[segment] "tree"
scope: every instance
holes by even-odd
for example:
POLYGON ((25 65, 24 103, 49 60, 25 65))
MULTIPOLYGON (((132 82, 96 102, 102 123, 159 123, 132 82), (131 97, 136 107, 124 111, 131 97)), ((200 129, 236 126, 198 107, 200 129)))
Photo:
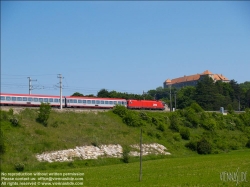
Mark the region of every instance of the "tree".
POLYGON ((196 88, 195 95, 195 99, 196 101, 203 109, 208 110, 215 110, 214 105, 216 101, 215 97, 216 95, 216 88, 214 82, 212 78, 208 76, 205 76, 204 78, 199 81, 198 82, 196 88))
POLYGON ((71 96, 84 96, 84 95, 78 92, 76 92, 71 96))
POLYGON ((177 98, 176 96, 177 103, 177 107, 178 109, 182 109, 187 107, 191 105, 191 104, 195 102, 193 98, 194 98, 195 91, 195 87, 191 86, 186 86, 188 87, 184 87, 180 89, 177 93, 177 98))
POLYGON ((108 90, 104 89, 102 89, 97 93, 97 97, 108 98, 110 98, 110 92, 109 94, 108 90))
POLYGON ((210 154, 212 152, 212 148, 210 143, 204 138, 201 139, 201 140, 197 142, 197 152, 200 154, 210 154))
POLYGON ((50 115, 51 109, 51 107, 49 103, 41 103, 39 111, 38 119, 37 117, 38 122, 42 123, 45 127, 46 126, 48 125, 48 120, 50 115))

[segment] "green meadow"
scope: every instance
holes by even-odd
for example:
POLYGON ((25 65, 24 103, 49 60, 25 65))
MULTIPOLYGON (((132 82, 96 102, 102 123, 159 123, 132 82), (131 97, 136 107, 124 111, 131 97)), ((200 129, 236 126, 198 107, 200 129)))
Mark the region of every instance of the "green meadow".
MULTIPOLYGON (((51 109, 47 123, 43 124, 38 119, 39 109, 26 109, 17 114, 12 111, 1 111, 1 173, 56 173, 84 173, 83 180, 79 179, 83 186, 197 186, 250 186, 250 151, 249 147, 250 131, 250 114, 249 110, 244 113, 238 114, 232 113, 225 116, 219 113, 209 113, 201 110, 195 106, 175 112, 128 111, 122 107, 112 111, 76 112, 69 111, 59 112, 51 109), (129 157, 127 164, 122 158, 100 158, 96 160, 83 160, 77 159, 70 162, 40 162, 36 159, 35 155, 40 153, 73 148, 77 146, 90 145, 98 146, 105 144, 120 144, 124 148, 132 144, 138 144, 140 140, 140 132, 142 128, 142 135, 143 143, 158 143, 165 146, 172 155, 149 155, 143 157, 142 168, 142 181, 139 182, 139 157, 129 157)), ((62 186, 46 179, 35 177, 35 181, 40 183, 32 186, 62 186)), ((67 186, 79 186, 75 183, 67 186)), ((19 183, 18 186, 26 186, 19 183)), ((0 182, 4 182, 2 177, 0 182)))

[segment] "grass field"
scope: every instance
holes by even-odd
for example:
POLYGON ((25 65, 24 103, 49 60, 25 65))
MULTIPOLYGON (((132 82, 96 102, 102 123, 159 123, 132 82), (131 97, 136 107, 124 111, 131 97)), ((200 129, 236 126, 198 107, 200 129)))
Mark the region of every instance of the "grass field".
MULTIPOLYGON (((171 186, 169 187, 178 186, 237 186, 250 186, 250 150, 243 150, 241 151, 236 151, 225 154, 198 156, 194 156, 188 157, 163 159, 143 162, 142 169, 142 181, 139 183, 139 162, 135 163, 96 167, 79 169, 78 172, 85 172, 84 186, 171 186), (240 182, 238 178, 238 183, 235 181, 230 181, 225 177, 223 182, 220 178, 220 174, 224 171, 234 173, 238 171, 238 175, 242 172, 247 172, 246 176, 246 180, 240 182)), ((68 172, 73 172, 76 170, 68 170, 68 172)))
MULTIPOLYGON (((52 111, 49 120, 48 127, 37 122, 37 110, 27 109, 20 113, 19 118, 20 124, 16 126, 11 123, 9 119, 3 113, 1 117, 1 130, 3 133, 3 140, 5 147, 4 152, 1 156, 1 186, 25 186, 23 185, 11 183, 7 180, 3 180, 3 172, 8 173, 17 173, 17 164, 24 164, 24 169, 21 173, 29 173, 33 174, 38 172, 47 173, 84 173, 84 180, 80 179, 78 180, 84 184, 67 186, 149 186, 181 186, 243 186, 250 187, 250 149, 246 149, 246 143, 249 138, 250 127, 247 126, 240 130, 240 128, 217 128, 214 130, 209 130, 205 129, 201 126, 194 128, 188 128, 190 132, 190 140, 182 139, 179 132, 173 131, 169 128, 169 122, 162 122, 168 114, 160 112, 145 112, 151 118, 157 119, 159 123, 163 123, 164 129, 159 128, 159 125, 152 123, 146 123, 143 127, 143 143, 158 143, 164 145, 172 155, 170 156, 147 156, 143 157, 143 167, 142 181, 139 183, 139 157, 133 157, 126 165, 121 159, 113 158, 101 158, 97 160, 76 160, 72 162, 59 163, 61 162, 50 163, 40 162, 35 158, 35 154, 50 151, 74 148, 76 146, 88 145, 117 144, 124 146, 139 143, 140 127, 132 127, 125 124, 122 119, 111 111, 94 113, 93 112, 85 113, 66 112, 62 113, 52 111), (197 140, 205 136, 210 142, 212 146, 212 155, 199 155, 196 151, 192 151, 184 145, 192 140, 197 140)), ((28 186, 63 186, 61 185, 53 185, 53 181, 46 179, 39 179, 33 175, 35 182, 45 182, 44 185, 32 185, 30 182, 28 186)), ((228 120, 232 118, 221 118, 221 119, 228 120)), ((232 126, 236 124, 229 121, 232 126)), ((220 120, 217 125, 224 121, 220 120)), ((27 181, 32 182, 31 178, 27 181)))
MULTIPOLYGON (((246 187, 250 186, 250 150, 239 150, 228 153, 213 155, 200 155, 187 157, 158 159, 159 160, 150 160, 142 162, 142 181, 139 183, 139 162, 124 164, 126 163, 120 164, 95 167, 86 167, 74 169, 54 170, 47 170, 46 173, 52 173, 56 172, 61 173, 84 173, 83 186, 95 187, 108 186, 112 187, 127 186, 146 186, 151 187, 155 186, 178 187, 216 187, 221 186, 226 187, 237 186, 246 187), (229 178, 231 173, 234 178, 229 178), (223 176, 223 171, 225 175, 223 176)), ((55 186, 48 183, 43 183, 47 186, 55 186)), ((45 172, 43 171, 32 171, 35 172, 45 172)), ((45 180, 39 182, 49 182, 45 180)), ((71 186, 79 186, 77 185, 68 185, 71 186)), ((38 186, 45 186, 43 185, 35 185, 38 186)))

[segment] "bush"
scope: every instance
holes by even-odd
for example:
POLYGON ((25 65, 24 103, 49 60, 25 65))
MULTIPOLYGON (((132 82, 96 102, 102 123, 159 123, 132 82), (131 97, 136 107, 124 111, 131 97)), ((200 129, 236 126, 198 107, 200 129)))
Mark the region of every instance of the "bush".
POLYGON ((41 103, 39 111, 38 119, 37 117, 38 122, 42 123, 45 127, 46 126, 48 125, 48 120, 50 115, 51 109, 51 107, 49 103, 41 103))
POLYGON ((11 116, 9 120, 13 126, 18 126, 19 124, 19 120, 17 116, 13 115, 14 116, 11 116))
POLYGON ((16 171, 23 171, 24 169, 24 164, 20 163, 16 163, 18 164, 14 164, 16 165, 14 166, 16 171))
POLYGON ((113 109, 113 113, 114 113, 123 118, 124 117, 126 116, 128 112, 127 108, 121 105, 116 105, 113 109))
POLYGON ((129 163, 130 159, 130 154, 129 156, 130 151, 130 147, 128 146, 124 146, 123 149, 122 159, 124 163, 129 163))
POLYGON ((230 104, 228 104, 227 107, 227 112, 230 114, 234 114, 234 110, 232 105, 230 104))
POLYGON ((193 141, 191 141, 187 143, 186 142, 185 147, 186 147, 193 151, 197 151, 197 142, 193 141))
POLYGON ((191 108, 196 112, 198 113, 199 112, 203 112, 204 111, 199 104, 195 103, 192 103, 190 107, 191 108))
POLYGON ((126 115, 126 116, 123 117, 123 122, 129 126, 137 127, 144 126, 145 124, 145 122, 141 120, 139 116, 134 112, 132 111, 128 111, 126 115))
POLYGON ((175 141, 180 141, 181 139, 181 137, 179 133, 174 133, 173 138, 175 141))
POLYGON ((246 144, 246 147, 249 148, 250 148, 250 138, 246 144))
POLYGON ((180 124, 178 117, 178 115, 174 113, 170 116, 170 124, 169 128, 173 131, 179 132, 179 122, 180 124))
POLYGON ((155 134, 156 138, 160 140, 162 138, 160 134, 158 133, 155 134))
POLYGON ((140 112, 139 115, 141 119, 146 121, 150 121, 150 117, 145 113, 144 112, 140 112))
POLYGON ((204 138, 201 139, 201 140, 197 142, 197 152, 200 154, 211 154, 212 150, 211 144, 204 138))
POLYGON ((165 131, 165 128, 163 124, 159 124, 157 128, 159 130, 163 132, 165 131))
POLYGON ((50 125, 55 128, 57 128, 59 124, 59 122, 57 121, 54 122, 50 125))
POLYGON ((3 134, 1 130, 0 131, 0 156, 2 153, 3 155, 5 151, 5 147, 3 134))
POLYGON ((180 130, 180 134, 182 138, 182 139, 187 140, 189 140, 190 136, 190 132, 188 128, 183 128, 180 130))
POLYGON ((201 124, 203 128, 210 131, 214 131, 216 129, 217 125, 215 120, 211 118, 207 118, 207 119, 201 121, 201 124))

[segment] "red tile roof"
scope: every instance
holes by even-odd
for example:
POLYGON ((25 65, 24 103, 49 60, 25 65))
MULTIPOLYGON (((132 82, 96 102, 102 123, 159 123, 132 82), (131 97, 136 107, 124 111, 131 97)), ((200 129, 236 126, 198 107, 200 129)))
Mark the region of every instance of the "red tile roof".
POLYGON ((214 80, 219 81, 219 80, 224 81, 228 81, 230 80, 226 78, 226 77, 221 74, 214 74, 208 70, 205 71, 201 74, 197 74, 193 75, 185 76, 173 79, 172 80, 168 79, 165 81, 166 85, 181 83, 186 82, 193 81, 197 81, 199 80, 201 75, 212 75, 214 80))

